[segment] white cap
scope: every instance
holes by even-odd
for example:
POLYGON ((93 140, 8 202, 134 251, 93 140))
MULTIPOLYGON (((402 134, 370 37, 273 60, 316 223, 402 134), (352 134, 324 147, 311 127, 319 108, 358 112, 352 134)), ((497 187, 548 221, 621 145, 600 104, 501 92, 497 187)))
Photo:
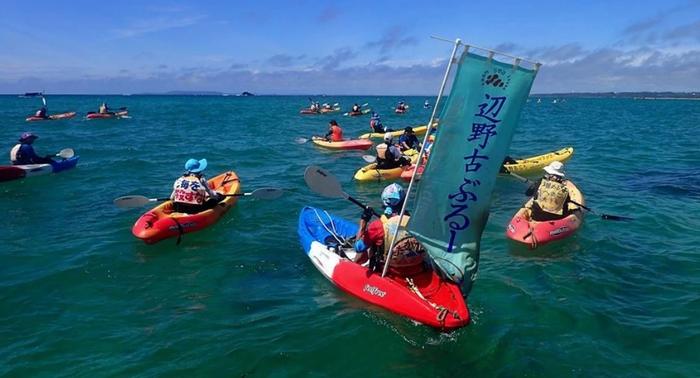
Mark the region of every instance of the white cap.
POLYGON ((393 139, 393 134, 390 132, 386 132, 388 133, 385 133, 383 138, 385 142, 386 141, 392 141, 393 139))
POLYGON ((558 176, 562 177, 566 176, 563 170, 564 164, 558 161, 554 161, 542 169, 549 174, 558 176))

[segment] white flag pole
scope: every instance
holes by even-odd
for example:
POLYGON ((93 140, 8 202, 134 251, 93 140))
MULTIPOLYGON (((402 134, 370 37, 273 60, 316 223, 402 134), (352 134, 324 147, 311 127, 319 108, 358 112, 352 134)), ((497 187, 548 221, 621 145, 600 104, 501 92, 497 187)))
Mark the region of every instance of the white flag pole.
POLYGON ((423 156, 425 153, 425 145, 429 137, 435 118, 452 66, 454 62, 457 50, 461 43, 461 39, 455 39, 453 50, 448 63, 444 77, 442 81, 436 101, 428 124, 426 133, 423 140, 421 151, 420 151, 405 195, 403 204, 399 215, 398 224, 394 232, 388 252, 382 274, 382 278, 386 275, 389 265, 400 226, 405 213, 406 204, 423 156))

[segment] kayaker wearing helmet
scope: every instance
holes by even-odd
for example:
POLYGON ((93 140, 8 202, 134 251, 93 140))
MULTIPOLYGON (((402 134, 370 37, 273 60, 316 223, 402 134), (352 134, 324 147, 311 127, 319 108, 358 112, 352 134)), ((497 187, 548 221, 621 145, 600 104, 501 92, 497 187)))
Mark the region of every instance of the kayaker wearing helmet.
POLYGON ((413 131, 412 127, 409 126, 404 129, 404 133, 400 136, 399 141, 399 146, 402 152, 411 149, 420 150, 420 143, 418 139, 413 131))
POLYGON ((384 142, 379 144, 375 148, 377 153, 376 158, 377 169, 390 169, 411 164, 409 160, 402 155, 400 150, 393 144, 393 135, 387 132, 384 136, 384 142))
MULTIPOLYGON (((370 222, 374 211, 371 207, 367 206, 361 216, 360 225, 355 244, 355 251, 362 253, 356 260, 357 261, 366 253, 369 260, 369 268, 373 271, 381 270, 382 262, 385 258, 391 244, 391 240, 398 225, 399 215, 405 199, 405 191, 401 185, 395 183, 385 187, 381 195, 382 204, 384 211, 380 218, 370 222)), ((404 213, 392 256, 392 267, 403 268, 420 264, 423 260, 424 250, 414 237, 409 235, 405 228, 410 216, 404 213)))
POLYGON ((400 101, 397 106, 396 109, 396 111, 400 112, 404 112, 408 109, 407 108, 405 104, 404 101, 400 101))
POLYGON ((569 194, 566 183, 565 174, 563 169, 564 165, 558 161, 554 161, 543 168, 545 172, 544 176, 528 188, 525 194, 533 197, 530 208, 530 218, 536 221, 544 221, 560 219, 568 215, 569 194))
POLYGON ((342 130, 338 124, 335 120, 331 120, 329 123, 329 130, 325 136, 324 135, 325 139, 330 141, 335 142, 343 141, 343 134, 342 130))
POLYGON ((194 159, 189 159, 185 164, 185 171, 183 175, 175 181, 170 199, 173 200, 175 212, 192 214, 200 212, 213 207, 223 199, 223 195, 216 192, 210 188, 205 177, 202 172, 207 168, 207 159, 198 160, 194 159))
POLYGON ((381 121, 381 119, 378 113, 377 112, 373 112, 370 119, 370 127, 372 131, 372 132, 379 133, 383 133, 389 131, 384 128, 384 127, 381 121))
POLYGON ((34 134, 30 132, 25 132, 20 136, 19 141, 10 151, 10 160, 13 165, 38 164, 49 164, 55 162, 51 159, 51 155, 47 155, 43 157, 38 156, 34 150, 32 144, 38 137, 34 134))

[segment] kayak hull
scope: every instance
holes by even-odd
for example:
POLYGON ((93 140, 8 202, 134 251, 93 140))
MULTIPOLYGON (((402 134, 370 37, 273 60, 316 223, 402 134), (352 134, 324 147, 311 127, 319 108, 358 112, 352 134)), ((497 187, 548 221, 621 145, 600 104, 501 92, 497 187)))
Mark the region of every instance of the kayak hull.
POLYGON ((312 142, 316 145, 327 149, 334 150, 366 150, 372 147, 373 143, 369 140, 364 139, 352 140, 346 140, 338 142, 331 142, 319 137, 313 137, 312 142))
POLYGON ((441 279, 427 264, 418 271, 405 275, 390 271, 384 278, 380 272, 372 272, 368 268, 334 252, 324 241, 332 238, 328 230, 335 230, 339 236, 348 239, 355 235, 358 229, 357 224, 329 214, 323 210, 307 207, 301 210, 298 228, 298 233, 303 249, 314 265, 326 278, 345 292, 372 304, 431 327, 443 330, 457 329, 468 324, 470 318, 469 311, 460 289, 455 283, 441 279))
POLYGON ((17 165, 0 166, 0 181, 10 181, 27 177, 46 175, 52 173, 57 173, 74 168, 77 164, 80 156, 75 156, 68 159, 61 160, 50 164, 39 164, 17 165))
POLYGON ((567 147, 562 149, 544 154, 522 159, 516 159, 517 163, 509 164, 504 164, 504 168, 513 173, 526 176, 535 175, 542 175, 542 169, 549 164, 554 161, 566 162, 571 158, 574 152, 573 147, 567 147))
MULTIPOLYGON (((359 136, 359 139, 383 139, 385 133, 379 133, 373 132, 375 133, 366 133, 359 136)), ((425 134, 427 130, 427 125, 421 125, 412 128, 416 136, 420 136, 425 134)), ((404 133, 403 129, 399 130, 395 130, 390 132, 393 137, 396 138, 400 137, 404 133)))
MULTIPOLYGON (((173 201, 167 201, 147 212, 138 218, 132 229, 132 234, 137 238, 142 240, 147 244, 152 244, 168 238, 179 237, 183 234, 199 231, 217 222, 237 201, 238 197, 227 197, 212 208, 195 214, 178 213, 173 211, 173 201)), ((238 177, 234 172, 228 171, 208 180, 209 186, 217 192, 225 194, 233 194, 240 193, 240 182, 238 177)))
MULTIPOLYGON (((569 204, 569 215, 560 219, 549 221, 535 221, 530 218, 530 212, 528 208, 532 203, 531 198, 514 216, 508 225, 506 231, 506 236, 511 240, 528 245, 532 249, 551 242, 567 238, 575 233, 581 226, 583 222, 584 214, 581 208, 576 205, 569 204)), ((576 186, 571 182, 567 180, 567 186, 572 200, 585 206, 585 202, 582 194, 576 186)))
POLYGON ((300 109, 300 114, 306 115, 310 115, 319 114, 319 112, 317 111, 312 110, 308 109, 302 109, 301 111, 300 109))
MULTIPOLYGON (((410 168, 411 166, 398 167, 389 169, 377 169, 377 163, 371 163, 359 169, 354 175, 354 179, 361 182, 371 181, 394 180, 400 179, 405 170, 410 168)), ((410 157, 412 164, 415 164, 418 156, 418 152, 414 150, 404 151, 404 155, 410 157)))
MULTIPOLYGON (((538 175, 542 174, 542 169, 553 161, 567 162, 572 156, 574 151, 573 147, 567 147, 562 149, 544 154, 516 160, 519 163, 509 164, 505 164, 504 168, 513 173, 525 176, 538 175)), ((408 182, 411 178, 415 166, 411 166, 402 172, 401 179, 408 182)), ((421 165, 415 179, 419 180, 422 174, 425 165, 421 165)))
POLYGON ((128 110, 123 110, 125 111, 121 111, 103 114, 99 113, 90 113, 86 115, 87 120, 88 119, 105 119, 120 118, 124 117, 128 115, 128 110))
POLYGON ((42 121, 51 120, 55 120, 68 119, 73 118, 76 114, 76 112, 68 112, 66 113, 56 114, 50 115, 46 118, 34 116, 27 117, 26 120, 28 122, 42 121))

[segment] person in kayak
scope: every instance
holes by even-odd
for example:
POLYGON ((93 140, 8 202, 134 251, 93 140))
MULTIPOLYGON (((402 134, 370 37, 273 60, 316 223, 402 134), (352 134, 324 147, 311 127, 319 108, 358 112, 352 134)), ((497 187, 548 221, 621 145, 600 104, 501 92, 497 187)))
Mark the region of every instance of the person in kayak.
POLYGON ((568 206, 570 199, 568 190, 566 184, 565 174, 563 169, 564 165, 560 161, 555 161, 544 167, 545 174, 542 178, 532 184, 527 190, 525 195, 534 197, 529 208, 531 220, 542 221, 556 220, 568 216, 569 212, 568 206))
POLYGON ((402 152, 411 149, 420 150, 420 142, 413 131, 412 127, 409 126, 404 129, 404 133, 400 136, 399 141, 399 146, 402 152))
MULTIPOLYGON (((405 191, 401 185, 395 183, 387 186, 382 192, 381 197, 383 210, 383 215, 378 219, 371 221, 374 211, 371 207, 367 206, 361 216, 358 233, 354 247, 358 254, 355 261, 359 261, 365 257, 369 260, 369 270, 374 271, 381 271, 383 263, 387 255, 395 231, 398 226, 399 215, 405 199, 405 191)), ((406 231, 405 227, 411 216, 405 211, 401 224, 392 255, 392 261, 390 265, 395 268, 404 268, 421 264, 425 251, 417 240, 406 231)))
POLYGON ((404 101, 400 101, 395 109, 400 112, 404 112, 408 109, 407 108, 405 104, 404 101))
POLYGON ((390 169, 411 164, 410 160, 403 156, 400 150, 393 143, 393 135, 387 132, 384 136, 384 142, 379 144, 375 148, 377 153, 376 158, 376 169, 390 169))
POLYGON ((355 113, 361 112, 361 108, 356 102, 352 107, 352 112, 355 113))
POLYGON ((109 108, 107 104, 104 102, 100 105, 98 113, 101 114, 108 114, 112 113, 109 108))
POLYGON ((388 131, 383 125, 381 121, 381 119, 378 113, 374 112, 373 112, 370 119, 370 127, 373 133, 384 133, 388 131))
POLYGON ((424 108, 427 109, 431 108, 431 106, 428 100, 425 100, 424 104, 424 108))
POLYGON ((344 140, 343 137, 343 131, 335 120, 331 120, 329 123, 329 129, 328 133, 324 136, 326 140, 334 142, 339 142, 344 140))
POLYGON ((331 110, 333 109, 331 105, 327 103, 323 103, 325 104, 322 104, 322 109, 327 110, 331 110))
POLYGON ((38 164, 50 164, 54 162, 51 158, 51 155, 47 155, 43 157, 38 156, 34 150, 32 144, 39 137, 30 132, 24 132, 19 139, 19 143, 12 148, 10 152, 10 160, 13 165, 38 164))
POLYGON ((202 172, 207 168, 207 159, 198 160, 194 159, 189 159, 185 164, 185 173, 175 181, 170 198, 173 202, 173 210, 177 212, 193 214, 206 210, 213 207, 225 197, 222 194, 218 193, 210 188, 206 178, 202 172))
POLYGON ((45 119, 49 118, 47 114, 47 108, 46 106, 42 106, 35 114, 36 117, 40 117, 45 119))
POLYGON ((500 168, 499 173, 508 173, 508 171, 506 167, 504 166, 507 164, 516 164, 517 162, 517 160, 508 155, 506 155, 500 168))

